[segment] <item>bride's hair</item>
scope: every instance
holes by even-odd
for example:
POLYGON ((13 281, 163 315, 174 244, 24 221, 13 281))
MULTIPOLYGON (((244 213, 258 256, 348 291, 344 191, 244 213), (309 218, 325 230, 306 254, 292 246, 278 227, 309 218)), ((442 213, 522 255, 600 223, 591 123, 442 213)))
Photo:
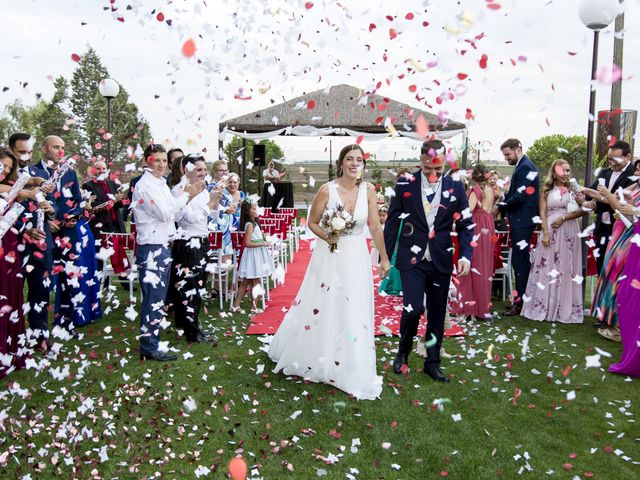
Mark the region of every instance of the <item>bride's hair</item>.
MULTIPOLYGON (((351 144, 346 146, 341 150, 337 161, 336 162, 336 175, 339 179, 343 174, 343 165, 344 159, 349 152, 355 150, 359 150, 362 154, 364 158, 365 152, 361 146, 357 144, 351 144)), ((362 178, 357 180, 357 185, 361 184, 362 178)), ((363 166, 366 166, 366 159, 364 159, 363 166)))

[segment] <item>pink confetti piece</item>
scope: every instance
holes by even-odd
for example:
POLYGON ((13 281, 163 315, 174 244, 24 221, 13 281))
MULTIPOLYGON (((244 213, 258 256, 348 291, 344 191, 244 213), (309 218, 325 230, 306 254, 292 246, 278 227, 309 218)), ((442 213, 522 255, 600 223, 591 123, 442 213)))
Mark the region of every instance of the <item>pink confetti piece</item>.
POLYGON ((182 54, 186 57, 191 57, 195 54, 196 48, 196 47, 195 43, 193 39, 187 39, 182 46, 182 54))

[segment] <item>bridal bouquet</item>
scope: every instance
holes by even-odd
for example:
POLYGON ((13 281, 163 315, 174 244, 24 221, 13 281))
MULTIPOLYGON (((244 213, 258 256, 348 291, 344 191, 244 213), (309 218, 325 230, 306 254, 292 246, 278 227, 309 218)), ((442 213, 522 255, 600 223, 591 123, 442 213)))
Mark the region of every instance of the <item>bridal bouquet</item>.
MULTIPOLYGON (((346 211, 342 205, 337 205, 335 209, 326 209, 320 220, 319 225, 327 234, 330 237, 336 238, 343 235, 349 235, 355 226, 356 222, 348 211, 346 211)), ((337 242, 335 243, 329 244, 329 248, 332 253, 337 249, 337 242)))

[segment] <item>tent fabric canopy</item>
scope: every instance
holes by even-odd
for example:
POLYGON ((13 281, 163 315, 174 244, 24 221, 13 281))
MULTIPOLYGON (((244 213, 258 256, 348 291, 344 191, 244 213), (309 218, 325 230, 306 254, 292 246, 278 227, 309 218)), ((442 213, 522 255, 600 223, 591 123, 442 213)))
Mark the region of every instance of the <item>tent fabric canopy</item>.
POLYGON ((431 133, 435 134, 436 138, 447 139, 466 131, 464 124, 450 120, 443 123, 438 116, 374 93, 366 93, 364 90, 345 84, 330 87, 324 90, 317 90, 262 110, 220 122, 220 132, 256 140, 281 135, 315 136, 336 135, 362 136, 368 139, 386 138, 390 136, 402 136, 419 140, 424 138, 414 130, 418 117, 423 117, 431 133))

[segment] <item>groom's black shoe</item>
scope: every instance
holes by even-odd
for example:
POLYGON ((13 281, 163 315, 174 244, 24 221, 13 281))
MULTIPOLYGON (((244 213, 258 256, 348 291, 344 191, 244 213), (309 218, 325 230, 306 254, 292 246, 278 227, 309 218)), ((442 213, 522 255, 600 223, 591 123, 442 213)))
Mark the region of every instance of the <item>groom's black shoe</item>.
POLYGON ((424 368, 424 372, 434 380, 440 382, 448 383, 451 380, 443 374, 439 366, 440 365, 429 364, 425 364, 424 368))
POLYGON ((402 365, 404 365, 408 364, 408 355, 406 354, 401 354, 397 353, 393 361, 393 369, 396 374, 401 374, 402 372, 402 365))

